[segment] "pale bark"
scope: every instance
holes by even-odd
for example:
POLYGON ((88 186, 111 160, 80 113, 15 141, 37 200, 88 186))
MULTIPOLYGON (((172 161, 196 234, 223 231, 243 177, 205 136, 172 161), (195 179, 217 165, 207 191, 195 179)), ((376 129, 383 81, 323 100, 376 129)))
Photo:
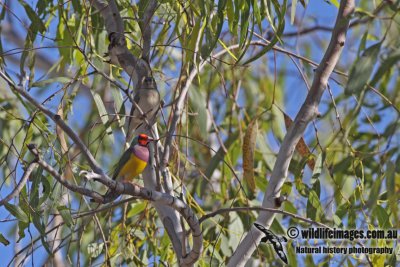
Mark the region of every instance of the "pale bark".
MULTIPOLYGON (((312 85, 302 106, 290 128, 289 128, 280 148, 263 201, 262 207, 267 208, 276 208, 275 203, 275 199, 280 196, 281 189, 287 177, 289 165, 299 139, 302 137, 307 126, 318 114, 318 106, 323 93, 327 86, 328 80, 338 61, 345 43, 347 30, 349 26, 350 17, 354 11, 355 5, 354 0, 344 0, 340 2, 340 6, 335 24, 329 45, 321 62, 316 70, 312 85)), ((251 256, 261 239, 262 233, 253 226, 252 226, 230 259, 228 266, 244 266, 251 256)), ((274 218, 274 212, 261 211, 256 221, 268 228, 271 226, 274 218)))

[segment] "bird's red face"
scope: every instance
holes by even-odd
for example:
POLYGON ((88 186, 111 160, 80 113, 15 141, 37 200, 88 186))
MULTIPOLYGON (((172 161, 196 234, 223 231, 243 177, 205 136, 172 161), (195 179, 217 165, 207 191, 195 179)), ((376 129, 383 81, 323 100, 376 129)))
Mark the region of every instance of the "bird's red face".
POLYGON ((145 134, 139 134, 138 139, 138 144, 142 146, 147 146, 147 145, 150 141, 148 136, 145 134))

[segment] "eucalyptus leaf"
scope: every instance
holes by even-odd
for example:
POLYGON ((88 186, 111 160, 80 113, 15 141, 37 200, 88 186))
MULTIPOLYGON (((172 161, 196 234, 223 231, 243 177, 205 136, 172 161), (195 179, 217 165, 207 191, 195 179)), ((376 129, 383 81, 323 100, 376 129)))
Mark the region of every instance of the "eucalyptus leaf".
POLYGON ((374 64, 377 60, 378 56, 382 43, 380 42, 369 47, 363 52, 361 56, 357 58, 352 67, 349 76, 345 91, 346 95, 355 94, 360 94, 362 90, 365 86, 369 79, 371 75, 373 70, 374 64))
POLYGON ((29 223, 29 218, 27 214, 18 206, 12 204, 6 203, 4 205, 7 210, 18 220, 22 222, 29 223))
POLYGON ((46 27, 43 22, 29 4, 24 1, 20 0, 19 1, 19 2, 24 8, 27 15, 37 30, 38 31, 42 33, 46 32, 46 27))
POLYGON ((6 239, 3 235, 3 234, 0 233, 0 244, 1 242, 4 246, 8 246, 10 243, 10 241, 6 239))
POLYGON ((95 258, 99 256, 101 254, 104 247, 104 243, 90 243, 87 248, 88 253, 91 258, 95 258))
POLYGON ((112 143, 114 143, 114 139, 112 134, 112 130, 110 126, 109 127, 109 122, 108 113, 105 106, 103 101, 100 95, 97 93, 93 91, 91 91, 97 108, 99 113, 100 118, 103 124, 106 128, 106 132, 112 143))

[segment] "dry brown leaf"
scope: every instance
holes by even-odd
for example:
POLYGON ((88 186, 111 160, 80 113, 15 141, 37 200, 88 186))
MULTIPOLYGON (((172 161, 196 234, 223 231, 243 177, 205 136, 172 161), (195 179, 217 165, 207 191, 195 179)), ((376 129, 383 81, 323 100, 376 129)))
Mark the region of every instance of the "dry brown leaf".
MULTIPOLYGON (((315 165, 315 161, 313 158, 309 157, 311 154, 311 152, 309 148, 302 137, 301 137, 297 145, 296 146, 296 150, 301 156, 305 158, 310 158, 307 160, 307 164, 311 170, 314 170, 315 165)), ((284 120, 287 131, 293 122, 291 118, 284 112, 282 111, 284 115, 284 120)))
POLYGON ((258 129, 258 124, 257 119, 253 119, 250 123, 247 128, 243 141, 242 153, 243 157, 243 176, 249 188, 253 191, 255 191, 255 187, 254 166, 254 154, 255 150, 256 140, 258 129))

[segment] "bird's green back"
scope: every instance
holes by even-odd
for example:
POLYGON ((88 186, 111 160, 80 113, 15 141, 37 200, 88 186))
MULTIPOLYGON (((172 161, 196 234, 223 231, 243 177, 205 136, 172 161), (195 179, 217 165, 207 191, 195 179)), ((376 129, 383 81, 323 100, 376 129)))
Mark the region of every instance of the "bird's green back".
POLYGON ((112 169, 113 170, 109 173, 112 173, 112 179, 115 180, 123 167, 130 158, 130 157, 133 152, 133 148, 138 142, 138 137, 135 137, 132 141, 130 147, 124 152, 120 158, 116 163, 112 169))

